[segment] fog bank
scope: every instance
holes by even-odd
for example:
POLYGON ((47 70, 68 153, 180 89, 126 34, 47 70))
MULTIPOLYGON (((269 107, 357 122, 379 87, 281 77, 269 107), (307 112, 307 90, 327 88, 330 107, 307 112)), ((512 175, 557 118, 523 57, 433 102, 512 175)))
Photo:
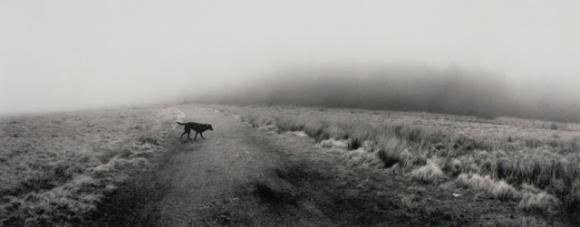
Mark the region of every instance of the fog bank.
MULTIPOLYGON (((231 1, 227 0, 107 0, 89 1, 67 0, 1 0, 0 5, 0 115, 167 102, 180 102, 215 94, 225 94, 238 87, 251 87, 255 84, 274 83, 268 90, 274 98, 278 92, 292 94, 314 92, 319 86, 321 95, 332 96, 335 87, 344 87, 352 99, 348 105, 360 105, 366 101, 355 98, 369 96, 368 107, 410 108, 423 110, 488 113, 505 112, 505 105, 524 105, 509 111, 536 116, 551 112, 564 118, 575 111, 570 96, 580 97, 580 1, 572 0, 539 1, 529 0, 502 0, 468 1, 461 0, 421 1, 372 0, 358 1, 324 0, 296 0, 292 1, 260 0, 231 1), (405 62, 419 63, 418 73, 390 73, 405 62), (341 75, 328 81, 322 74, 341 75), (465 68, 470 73, 456 72, 453 68, 465 68), (276 82, 290 80, 287 87, 276 82), (351 87, 359 82, 361 91, 351 87), (436 75, 424 79, 416 75, 436 75), (362 69, 379 72, 359 73, 362 69), (515 99, 508 102, 495 97, 515 99), (402 103, 408 97, 416 101, 402 103), (501 75, 490 79, 487 74, 501 75), (356 92, 371 92, 365 95, 356 92)), ((264 99, 271 95, 255 95, 251 92, 238 94, 241 99, 252 100, 264 99)), ((330 105, 344 105, 337 102, 329 99, 330 105)), ((323 100, 311 94, 308 99, 323 100)))
POLYGON ((325 67, 305 68, 280 72, 273 76, 263 78, 250 85, 240 86, 223 94, 209 95, 197 100, 208 102, 213 102, 229 104, 257 104, 270 105, 274 104, 316 106, 414 111, 474 115, 484 117, 509 116, 560 121, 580 121, 580 98, 577 94, 577 84, 565 84, 553 81, 514 81, 505 76, 496 73, 459 67, 437 68, 414 64, 410 65, 375 68, 376 67, 325 67))

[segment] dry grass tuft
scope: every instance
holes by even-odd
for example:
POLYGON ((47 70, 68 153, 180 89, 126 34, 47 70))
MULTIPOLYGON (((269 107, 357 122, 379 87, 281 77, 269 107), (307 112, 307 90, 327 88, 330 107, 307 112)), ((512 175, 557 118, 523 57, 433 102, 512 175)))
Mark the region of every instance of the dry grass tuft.
POLYGON ((545 212, 553 214, 557 213, 561 204, 560 200, 555 197, 544 192, 536 193, 529 193, 524 193, 524 194, 518 206, 521 209, 528 211, 536 211, 545 212))
POLYGON ((319 143, 320 146, 324 148, 343 149, 347 149, 348 145, 348 142, 343 140, 336 140, 332 138, 330 139, 324 140, 319 143))
POLYGON ((467 174, 460 174, 456 181, 459 185, 473 188, 477 190, 481 190, 486 192, 490 194, 495 198, 503 200, 515 200, 521 197, 520 193, 513 187, 506 182, 502 180, 498 181, 493 180, 489 175, 484 177, 483 177, 478 174, 474 174, 470 176, 467 174))
POLYGON ((441 169, 437 164, 436 162, 432 160, 428 160, 426 165, 414 170, 410 173, 410 176, 414 179, 425 183, 438 182, 445 180, 447 178, 441 169))

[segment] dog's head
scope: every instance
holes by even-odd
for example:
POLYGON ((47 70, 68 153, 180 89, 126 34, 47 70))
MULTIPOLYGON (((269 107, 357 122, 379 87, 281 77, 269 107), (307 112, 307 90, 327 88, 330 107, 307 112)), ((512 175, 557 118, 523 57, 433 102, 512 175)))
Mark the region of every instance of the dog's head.
POLYGON ((211 124, 208 124, 207 126, 208 130, 214 131, 213 130, 213 128, 211 124))

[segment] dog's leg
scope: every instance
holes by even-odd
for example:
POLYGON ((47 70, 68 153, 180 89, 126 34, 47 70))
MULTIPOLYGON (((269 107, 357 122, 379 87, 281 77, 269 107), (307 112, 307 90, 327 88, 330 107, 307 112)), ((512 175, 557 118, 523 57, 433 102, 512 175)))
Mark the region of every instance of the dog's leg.
POLYGON ((205 139, 202 133, 201 132, 199 133, 202 139, 205 140, 205 139))
POLYGON ((180 137, 181 140, 186 133, 187 135, 187 132, 183 132, 180 137))
POLYGON ((197 137, 198 133, 197 131, 194 136, 194 139, 193 140, 195 141, 197 137))

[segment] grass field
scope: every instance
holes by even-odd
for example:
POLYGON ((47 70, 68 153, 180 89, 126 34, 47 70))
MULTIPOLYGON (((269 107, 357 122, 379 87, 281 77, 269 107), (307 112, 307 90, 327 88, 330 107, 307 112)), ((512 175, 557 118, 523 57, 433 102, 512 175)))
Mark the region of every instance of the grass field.
POLYGON ((167 129, 171 129, 177 116, 171 109, 146 108, 85 111, 2 118, 0 122, 0 219, 1 226, 57 226, 75 223, 82 223, 84 218, 96 212, 98 204, 109 194, 115 191, 119 184, 126 180, 131 171, 148 168, 151 158, 164 151, 159 139, 167 129))
POLYGON ((512 118, 482 118, 466 116, 405 112, 373 111, 354 109, 341 109, 255 106, 249 107, 219 106, 221 110, 231 113, 255 127, 282 132, 292 132, 296 134, 305 134, 315 139, 321 146, 339 149, 356 165, 395 170, 422 183, 436 183, 451 182, 457 187, 465 187, 487 193, 494 198, 504 200, 519 201, 519 209, 530 212, 538 212, 546 214, 578 212, 580 206, 580 125, 571 123, 563 123, 527 120, 512 118))
MULTIPOLYGON (((436 197, 444 191, 447 196, 453 198, 451 191, 484 197, 485 202, 508 204, 502 210, 512 209, 535 218, 560 221, 565 218, 580 214, 580 124, 526 120, 511 118, 491 118, 423 113, 342 109, 266 106, 183 105, 172 107, 125 108, 7 117, 0 119, 0 226, 61 226, 91 224, 91 217, 102 211, 100 206, 140 171, 155 168, 157 158, 170 156, 168 152, 174 150, 200 149, 194 152, 182 152, 182 156, 206 158, 195 161, 204 163, 209 170, 224 162, 237 164, 230 171, 244 171, 255 167, 242 165, 238 156, 230 157, 232 153, 254 155, 255 144, 247 145, 243 151, 237 148, 245 141, 250 141, 245 135, 252 128, 244 126, 231 129, 233 119, 226 120, 230 116, 246 122, 254 127, 276 133, 307 138, 308 147, 317 147, 312 151, 332 152, 331 156, 323 155, 315 157, 339 157, 340 163, 331 162, 338 168, 361 169, 387 178, 398 185, 392 190, 404 190, 409 185, 418 188, 446 188, 430 195, 401 194, 408 196, 437 199, 441 210, 454 201, 446 197, 436 197), (211 121, 216 124, 216 130, 207 140, 190 143, 179 143, 180 130, 174 120, 190 120, 211 121), (216 149, 234 141, 237 137, 238 142, 227 149, 216 149)), ((213 171, 198 170, 205 181, 214 182, 219 179, 229 182, 231 175, 209 174, 213 171)), ((359 185, 366 182, 358 178, 349 180, 350 175, 344 175, 346 181, 359 185)), ((471 204, 479 204, 476 197, 474 202, 465 196, 459 200, 471 204)), ((187 175, 196 169, 192 168, 177 169, 187 175)), ((368 187, 368 195, 374 195, 376 188, 368 187)), ((305 152, 297 149, 286 151, 296 153, 305 152)), ((257 157, 256 162, 270 163, 257 157)), ((157 186, 151 184, 150 190, 158 190, 157 186)), ((373 216, 362 212, 361 217, 373 216)), ((400 204, 408 204, 404 197, 400 204)), ((205 196, 193 190, 194 195, 205 196)), ((339 189, 327 189, 343 193, 339 189)), ((184 198, 189 195, 177 194, 184 198)), ((146 187, 139 184, 134 187, 146 187)))

